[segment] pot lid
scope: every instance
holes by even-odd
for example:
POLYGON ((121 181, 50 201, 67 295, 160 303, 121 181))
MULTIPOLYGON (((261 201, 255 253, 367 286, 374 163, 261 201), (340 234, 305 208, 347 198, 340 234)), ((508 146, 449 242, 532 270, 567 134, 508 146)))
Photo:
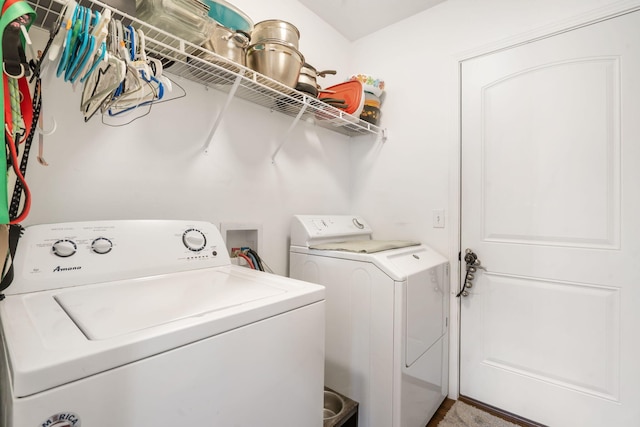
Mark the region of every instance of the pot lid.
POLYGON ((358 81, 347 81, 324 89, 328 92, 326 93, 322 92, 318 95, 319 99, 327 98, 338 99, 343 99, 345 104, 347 105, 343 110, 349 114, 353 114, 362 109, 364 97, 364 92, 362 83, 358 81))

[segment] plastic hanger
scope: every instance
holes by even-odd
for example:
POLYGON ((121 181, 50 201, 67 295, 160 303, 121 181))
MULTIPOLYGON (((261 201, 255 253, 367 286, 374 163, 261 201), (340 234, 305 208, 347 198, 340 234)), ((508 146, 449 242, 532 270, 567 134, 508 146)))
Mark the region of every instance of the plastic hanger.
POLYGON ((74 42, 73 37, 73 29, 76 24, 78 15, 81 9, 81 6, 76 5, 71 19, 67 20, 65 27, 64 36, 64 40, 62 48, 61 57, 58 66, 56 74, 59 78, 64 71, 71 56, 71 52, 73 47, 72 44, 74 42))
MULTIPOLYGON (((67 65, 65 75, 65 81, 69 81, 77 67, 79 67, 86 54, 87 50, 92 42, 95 43, 95 38, 90 33, 90 23, 93 15, 89 9, 83 7, 82 18, 80 19, 81 23, 77 30, 76 41, 75 46, 72 52, 72 57, 69 64, 67 65)), ((74 27, 74 32, 76 31, 76 27, 74 27)))
POLYGON ((96 43, 94 52, 91 53, 91 60, 80 73, 80 82, 84 82, 89 76, 98 66, 101 61, 103 61, 106 56, 107 48, 106 39, 108 35, 108 27, 111 20, 111 11, 107 8, 101 15, 97 24, 94 28, 93 34, 95 38, 96 43))
POLYGON ((48 60, 52 62, 56 60, 60 54, 67 36, 67 26, 69 22, 74 20, 74 16, 77 6, 78 6, 75 0, 68 0, 64 5, 58 20, 55 26, 54 31, 55 34, 51 45, 47 55, 48 60))
POLYGON ((126 74, 126 65, 122 60, 114 56, 109 53, 105 53, 105 60, 101 62, 98 69, 89 75, 88 79, 84 84, 81 103, 81 110, 87 122, 103 105, 112 99, 114 91, 119 87, 126 74))
POLYGON ((126 114, 142 106, 146 106, 164 98, 166 92, 171 89, 171 82, 162 75, 162 61, 146 58, 146 40, 143 31, 137 30, 131 26, 124 26, 120 20, 110 18, 106 10, 95 26, 92 34, 97 41, 101 41, 100 46, 91 48, 93 62, 80 68, 86 73, 74 74, 74 77, 79 77, 84 84, 81 103, 81 110, 87 122, 98 111, 113 117, 126 114))
POLYGON ((145 88, 149 85, 146 81, 142 79, 138 70, 130 64, 127 64, 126 69, 126 74, 123 85, 119 87, 114 96, 107 109, 112 111, 119 110, 127 110, 140 104, 144 99, 146 91, 145 88))
MULTIPOLYGON (((123 60, 128 69, 130 62, 130 55, 127 50, 124 39, 124 28, 120 20, 115 20, 113 23, 113 31, 114 37, 113 41, 114 47, 114 55, 123 60)), ((127 72, 120 85, 114 93, 114 98, 119 96, 124 93, 128 86, 127 82, 131 80, 131 78, 127 72)))
MULTIPOLYGON (((75 84, 77 80, 84 76, 84 75, 93 64, 95 56, 101 46, 101 41, 96 36, 96 29, 101 19, 101 15, 99 11, 94 11, 91 25, 92 29, 88 35, 89 39, 89 46, 76 67, 72 71, 70 81, 75 84)), ((89 31, 91 28, 85 28, 85 31, 89 31)))
POLYGON ((88 77, 92 74, 101 62, 105 60, 107 52, 106 43, 103 41, 97 51, 96 55, 94 55, 93 62, 87 62, 87 70, 80 79, 80 83, 84 83, 88 77))
POLYGON ((145 94, 145 89, 146 83, 135 90, 130 91, 115 98, 108 106, 109 107, 105 109, 109 116, 117 116, 132 111, 141 106, 144 105, 143 98, 145 94))
MULTIPOLYGON (((164 97, 164 86, 160 80, 155 76, 147 60, 145 38, 143 31, 139 30, 137 31, 131 27, 128 27, 130 46, 130 51, 134 60, 128 65, 136 70, 142 82, 140 86, 140 90, 123 94, 119 100, 113 104, 113 108, 110 109, 110 115, 114 115, 121 114, 141 106, 148 105, 164 97), (121 111, 115 112, 113 111, 119 108, 121 111)), ((156 68, 156 72, 161 71, 161 69, 156 68)))
POLYGON ((132 26, 126 26, 128 27, 123 27, 124 31, 125 46, 128 47, 128 51, 130 56, 131 61, 135 61, 136 57, 137 32, 135 30, 132 26))
MULTIPOLYGON (((108 30, 106 34, 104 60, 98 63, 97 69, 94 72, 90 73, 84 83, 81 104, 81 109, 87 122, 98 110, 106 111, 107 105, 117 96, 116 94, 123 90, 123 83, 127 74, 126 58, 122 58, 121 44, 122 32, 122 25, 120 21, 116 19, 112 19, 103 23, 108 30)), ((104 13, 103 17, 107 16, 110 14, 104 13)))
POLYGON ((152 75, 148 75, 144 72, 140 72, 142 77, 147 83, 156 83, 157 91, 154 90, 152 94, 153 98, 148 101, 152 102, 156 100, 161 100, 164 95, 164 86, 161 81, 152 75))
POLYGON ((74 84, 80 76, 83 69, 86 67, 92 65, 89 61, 93 54, 89 52, 95 53, 96 45, 96 41, 94 35, 89 35, 88 38, 89 42, 86 53, 78 58, 82 58, 77 61, 76 66, 72 68, 68 79, 74 84))
POLYGON ((159 59, 153 58, 147 58, 147 60, 154 76, 163 84, 165 88, 168 92, 172 92, 173 86, 171 80, 163 74, 163 68, 162 63, 159 59))
MULTIPOLYGON (((158 60, 150 61, 146 54, 146 39, 143 30, 137 30, 139 48, 136 58, 144 64, 140 72, 142 77, 145 81, 154 83, 157 85, 158 89, 155 100, 159 100, 163 98, 166 84, 164 81, 169 81, 166 77, 162 77, 162 63, 158 60), (151 64, 155 65, 152 68, 151 64)), ((171 85, 170 81, 169 86, 171 85)))
POLYGON ((119 23, 121 22, 117 19, 112 19, 109 24, 108 49, 110 54, 115 55, 113 56, 118 56, 119 52, 120 43, 120 39, 118 36, 118 32, 120 27, 119 23))
POLYGON ((127 72, 125 77, 121 84, 115 92, 114 97, 108 108, 121 108, 125 109, 136 105, 135 103, 144 97, 144 92, 147 82, 143 80, 133 59, 135 58, 135 49, 132 54, 131 47, 136 45, 136 31, 131 27, 128 29, 123 26, 121 21, 117 20, 115 24, 117 36, 118 50, 119 57, 124 60, 127 68, 127 72))
POLYGON ((132 64, 139 72, 142 78, 149 83, 151 75, 155 77, 155 72, 151 67, 147 59, 145 50, 146 48, 146 39, 142 30, 136 30, 131 27, 127 29, 135 35, 131 38, 135 41, 131 46, 132 60, 132 64))
POLYGON ((113 106, 118 106, 124 104, 128 107, 131 106, 130 102, 135 102, 142 98, 142 92, 146 83, 141 77, 137 69, 132 66, 130 62, 124 61, 126 70, 125 75, 121 83, 116 90, 110 104, 105 106, 107 110, 113 106))

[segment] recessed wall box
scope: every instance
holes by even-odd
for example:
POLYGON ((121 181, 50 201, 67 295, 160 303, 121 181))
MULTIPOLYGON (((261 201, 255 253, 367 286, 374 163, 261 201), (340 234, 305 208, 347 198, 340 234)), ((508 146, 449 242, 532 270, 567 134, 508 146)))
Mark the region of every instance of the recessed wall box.
POLYGON ((248 247, 261 254, 262 225, 258 223, 221 223, 220 230, 229 253, 233 257, 234 255, 232 250, 237 248, 239 249, 248 247))

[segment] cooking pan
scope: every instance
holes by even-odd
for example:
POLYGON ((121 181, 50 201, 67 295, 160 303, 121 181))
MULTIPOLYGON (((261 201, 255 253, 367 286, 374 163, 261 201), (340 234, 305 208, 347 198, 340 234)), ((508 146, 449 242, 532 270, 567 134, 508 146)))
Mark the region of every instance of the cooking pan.
POLYGON ((305 62, 301 68, 300 73, 297 84, 295 89, 299 91, 307 93, 314 97, 318 97, 318 92, 320 88, 317 82, 317 77, 319 76, 324 77, 328 74, 336 74, 336 70, 326 70, 317 72, 316 68, 305 62))

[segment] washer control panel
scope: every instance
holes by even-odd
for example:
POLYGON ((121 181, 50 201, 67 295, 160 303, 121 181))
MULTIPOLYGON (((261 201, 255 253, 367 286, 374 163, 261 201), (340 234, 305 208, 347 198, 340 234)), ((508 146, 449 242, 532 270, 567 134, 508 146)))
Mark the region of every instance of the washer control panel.
POLYGON ((14 294, 156 275, 205 268, 229 265, 230 261, 224 242, 216 226, 211 223, 198 221, 148 220, 121 220, 35 225, 26 228, 18 243, 14 261, 14 280, 11 286, 5 290, 5 294, 14 294))

